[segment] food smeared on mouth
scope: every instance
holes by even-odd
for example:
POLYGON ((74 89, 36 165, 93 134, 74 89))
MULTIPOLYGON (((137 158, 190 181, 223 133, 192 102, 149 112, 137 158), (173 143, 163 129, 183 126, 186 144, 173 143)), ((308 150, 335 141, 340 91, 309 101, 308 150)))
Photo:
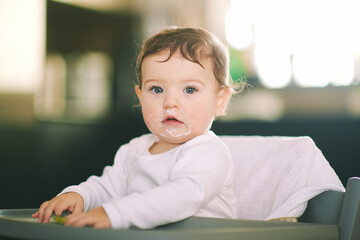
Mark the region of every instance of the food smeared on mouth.
POLYGON ((175 138, 187 135, 191 133, 191 130, 189 125, 182 121, 177 119, 178 118, 171 116, 167 116, 159 125, 160 127, 165 128, 165 130, 170 136, 175 138))

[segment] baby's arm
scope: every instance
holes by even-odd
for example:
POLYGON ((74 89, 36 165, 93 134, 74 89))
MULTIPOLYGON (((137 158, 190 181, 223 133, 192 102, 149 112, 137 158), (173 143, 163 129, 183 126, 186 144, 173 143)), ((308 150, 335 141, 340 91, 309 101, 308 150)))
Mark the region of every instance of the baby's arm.
POLYGON ((220 148, 210 141, 206 141, 199 144, 196 143, 183 149, 182 153, 177 158, 177 162, 170 172, 169 180, 166 184, 158 186, 144 192, 136 192, 115 200, 102 204, 109 217, 113 228, 127 228, 131 226, 135 226, 141 228, 151 228, 160 225, 181 220, 194 215, 202 208, 206 206, 214 197, 222 191, 224 186, 232 182, 233 167, 230 153, 224 148, 220 148))
POLYGON ((58 216, 62 214, 63 211, 68 210, 74 214, 80 213, 83 211, 84 207, 84 201, 82 197, 78 194, 74 192, 70 192, 63 194, 59 195, 48 201, 46 201, 42 204, 37 212, 32 215, 33 218, 38 218, 38 222, 47 223, 50 221, 50 218, 53 213, 58 216))

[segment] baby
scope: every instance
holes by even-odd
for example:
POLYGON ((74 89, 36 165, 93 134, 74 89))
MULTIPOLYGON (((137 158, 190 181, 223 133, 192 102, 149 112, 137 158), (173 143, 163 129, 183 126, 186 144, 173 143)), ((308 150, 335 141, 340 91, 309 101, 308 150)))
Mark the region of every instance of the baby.
POLYGON ((223 45, 214 35, 203 29, 197 28, 168 28, 153 36, 145 42, 137 60, 139 82, 135 89, 141 105, 143 118, 151 133, 139 137, 120 147, 115 156, 114 164, 105 168, 101 177, 93 176, 79 185, 67 187, 56 197, 43 203, 33 217, 44 223, 48 223, 52 214, 61 215, 63 211, 68 210, 72 213, 66 217, 66 225, 75 226, 91 226, 95 228, 127 228, 133 226, 146 229, 181 220, 193 216, 224 218, 236 218, 236 199, 233 187, 233 163, 229 150, 210 129, 215 116, 223 115, 232 93, 232 89, 229 83, 228 65, 229 63, 227 51, 223 45))

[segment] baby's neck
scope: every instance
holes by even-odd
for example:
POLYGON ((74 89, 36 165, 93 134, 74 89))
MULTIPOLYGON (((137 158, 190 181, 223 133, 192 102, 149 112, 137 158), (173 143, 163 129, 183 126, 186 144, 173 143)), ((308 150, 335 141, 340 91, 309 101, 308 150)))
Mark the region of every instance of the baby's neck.
POLYGON ((183 143, 172 143, 166 142, 159 140, 160 141, 156 141, 149 149, 149 152, 152 154, 159 154, 170 150, 182 144, 183 143))

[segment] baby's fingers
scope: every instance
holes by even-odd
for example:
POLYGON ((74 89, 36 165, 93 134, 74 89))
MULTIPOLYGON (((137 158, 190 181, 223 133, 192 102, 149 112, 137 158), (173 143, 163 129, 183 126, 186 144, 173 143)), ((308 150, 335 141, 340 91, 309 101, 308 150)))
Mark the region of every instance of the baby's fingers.
POLYGON ((93 225, 93 228, 98 229, 103 229, 110 228, 106 222, 98 221, 99 222, 95 222, 93 225))
POLYGON ((47 201, 42 204, 41 205, 37 212, 32 215, 32 217, 37 218, 38 218, 38 222, 43 222, 44 217, 44 213, 48 204, 49 204, 49 201, 47 201))
POLYGON ((69 209, 70 205, 65 202, 60 202, 62 201, 58 202, 56 206, 55 205, 53 212, 54 210, 55 215, 60 216, 63 212, 64 211, 68 209, 69 209))
POLYGON ((82 213, 78 214, 74 214, 70 215, 67 217, 65 225, 69 226, 78 227, 91 226, 95 228, 110 228, 110 227, 105 220, 104 222, 103 219, 95 217, 90 214, 86 213, 82 213))
MULTIPOLYGON (((51 222, 50 221, 50 219, 53 213, 55 208, 57 208, 58 201, 55 198, 49 201, 44 202, 40 207, 38 212, 38 222, 47 223, 51 222)), ((58 212, 61 210, 57 210, 58 212)))
POLYGON ((68 209, 74 214, 76 214, 84 212, 83 211, 83 207, 84 209, 83 205, 79 204, 76 204, 72 206, 71 209, 68 209))
POLYGON ((32 218, 38 218, 39 214, 39 211, 35 212, 33 215, 32 213, 32 218))
POLYGON ((69 226, 80 227, 87 226, 91 226, 91 222, 92 222, 90 218, 89 217, 86 213, 82 213, 78 214, 72 214, 66 217, 66 220, 65 225, 69 226))

